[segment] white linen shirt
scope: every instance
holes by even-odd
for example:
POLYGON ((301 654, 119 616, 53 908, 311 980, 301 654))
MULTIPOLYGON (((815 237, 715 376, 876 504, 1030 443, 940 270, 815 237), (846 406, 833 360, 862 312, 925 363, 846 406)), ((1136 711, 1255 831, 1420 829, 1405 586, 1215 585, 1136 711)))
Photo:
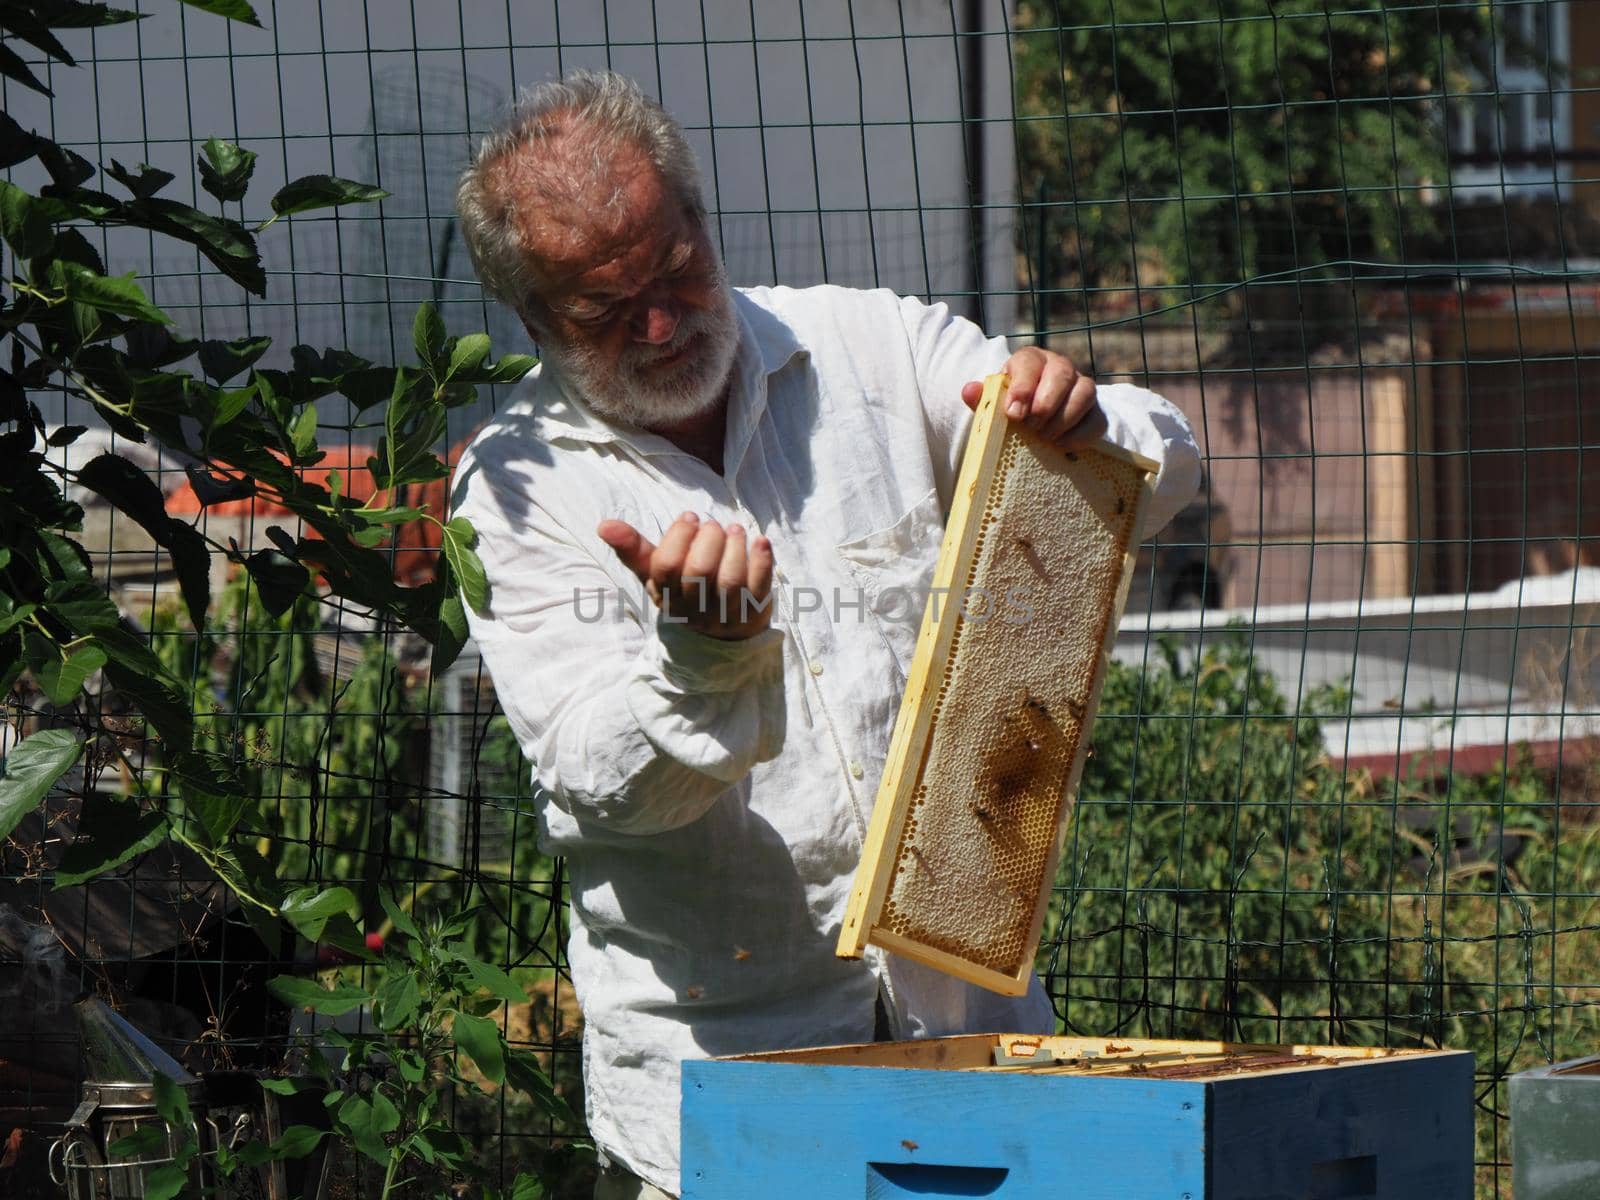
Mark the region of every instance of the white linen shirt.
MULTIPOLYGON (((736 290, 741 339, 733 372, 723 475, 662 437, 606 423, 548 375, 532 375, 465 452, 455 476, 455 512, 474 522, 491 589, 487 613, 470 616, 471 631, 533 773, 542 849, 569 862, 571 975, 582 1010, 588 1126, 599 1147, 651 1183, 677 1193, 680 1062, 686 1058, 871 1040, 880 986, 893 1034, 914 1037, 977 1031, 1052 1032, 1054 1016, 1040 984, 1018 1000, 999 996, 872 948, 864 961, 840 961, 834 952, 922 615, 872 608, 888 589, 926 590, 933 570, 970 420, 960 386, 1001 368, 1010 350, 946 308, 877 291, 818 288, 736 290), (773 627, 748 641, 720 641, 659 620, 642 586, 595 533, 601 519, 624 519, 653 541, 686 509, 770 538, 777 567, 773 627)), ((1146 529, 1153 534, 1197 491, 1200 464, 1189 427, 1174 406, 1142 388, 1109 384, 1098 391, 1112 440, 1163 463, 1146 529)))

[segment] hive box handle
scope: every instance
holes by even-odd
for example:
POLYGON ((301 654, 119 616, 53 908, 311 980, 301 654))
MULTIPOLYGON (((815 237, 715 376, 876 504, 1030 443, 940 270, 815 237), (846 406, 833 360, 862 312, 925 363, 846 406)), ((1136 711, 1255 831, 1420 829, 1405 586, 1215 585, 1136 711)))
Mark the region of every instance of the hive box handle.
POLYGON ((1323 1161, 1313 1164, 1310 1175, 1310 1200, 1368 1200, 1378 1195, 1376 1156, 1368 1155, 1323 1161))
POLYGON ((914 1163, 868 1162, 865 1200, 894 1200, 907 1197, 977 1197, 1000 1196, 1009 1171, 1003 1167, 980 1167, 914 1163))

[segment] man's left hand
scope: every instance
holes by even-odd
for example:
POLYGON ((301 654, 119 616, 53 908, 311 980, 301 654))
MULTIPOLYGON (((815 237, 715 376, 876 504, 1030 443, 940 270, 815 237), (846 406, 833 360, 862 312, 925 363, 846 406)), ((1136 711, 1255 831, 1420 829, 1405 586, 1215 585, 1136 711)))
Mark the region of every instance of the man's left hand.
MULTIPOLYGON (((1006 405, 1007 417, 1019 421, 1062 449, 1080 448, 1100 439, 1107 430, 1107 420, 1097 401, 1095 381, 1079 373, 1069 358, 1034 346, 1015 352, 1001 369, 1010 376, 1006 405)), ((962 387, 962 400, 975 409, 982 395, 983 381, 972 381, 962 387)))

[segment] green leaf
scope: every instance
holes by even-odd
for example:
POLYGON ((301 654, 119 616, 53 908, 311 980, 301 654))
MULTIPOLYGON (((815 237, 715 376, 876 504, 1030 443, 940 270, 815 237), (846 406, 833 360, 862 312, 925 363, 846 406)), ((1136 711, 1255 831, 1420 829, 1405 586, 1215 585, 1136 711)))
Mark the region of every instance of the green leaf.
POLYGON ((338 389, 345 396, 361 411, 388 400, 399 392, 403 392, 410 381, 411 373, 402 369, 381 367, 368 367, 353 370, 340 378, 338 389))
MULTIPOLYGON (((219 391, 216 396, 216 404, 210 416, 208 430, 212 431, 226 427, 246 408, 249 402, 257 393, 256 385, 248 385, 243 388, 219 391)), ((253 484, 250 484, 247 495, 254 493, 253 484)), ((216 501, 201 500, 203 504, 216 501)), ((243 498, 241 495, 227 498, 243 498)))
POLYGON ((465 517, 455 517, 444 525, 441 536, 443 550, 454 578, 459 584, 466 603, 479 613, 486 612, 488 601, 488 588, 485 570, 474 548, 477 538, 475 530, 465 517))
POLYGON ((512 1050, 506 1058, 506 1085, 529 1097, 554 1119, 576 1125, 576 1115, 562 1097, 556 1092, 552 1081, 541 1066, 536 1056, 526 1051, 512 1050))
POLYGON ((77 65, 76 61, 59 40, 52 35, 46 25, 37 19, 36 15, 28 11, 31 6, 20 4, 9 4, 0 9, 0 23, 8 34, 19 38, 33 46, 47 56, 71 66, 77 65))
POLYGON ((181 1, 203 11, 261 28, 261 22, 250 5, 243 0, 183 0, 181 1))
POLYGON ((459 337, 451 353, 449 365, 445 378, 449 379, 461 372, 471 373, 477 370, 486 358, 490 348, 490 339, 486 333, 474 333, 459 337))
POLYGON ((39 160, 46 168, 54 184, 59 187, 75 187, 94 177, 97 169, 84 157, 47 139, 39 139, 36 150, 39 160))
POLYGON ((358 1150, 381 1163, 387 1160, 388 1152, 383 1136, 399 1127, 400 1116, 393 1104, 381 1090, 374 1090, 369 1097, 350 1095, 340 1107, 337 1114, 339 1122, 351 1132, 352 1139, 358 1150))
POLYGON ((210 601, 210 576, 211 554, 209 545, 199 531, 176 518, 169 518, 158 541, 166 548, 172 561, 191 624, 197 631, 204 629, 210 601))
POLYGON ((211 846, 222 846, 252 806, 251 798, 239 793, 217 789, 188 786, 182 789, 186 807, 200 824, 211 846))
POLYGON ((505 1079, 504 1040, 499 1026, 493 1020, 458 1012, 453 1025, 454 1038, 460 1049, 468 1055, 487 1079, 497 1084, 503 1083, 505 1079))
POLYGON ((248 1166, 259 1166, 269 1162, 292 1158, 301 1158, 310 1153, 332 1131, 305 1125, 291 1125, 269 1146, 258 1143, 249 1143, 241 1153, 241 1158, 248 1166))
POLYGON ((163 496, 159 488, 146 472, 124 457, 111 453, 101 453, 77 471, 78 483, 100 495, 157 537, 155 526, 163 525, 167 517, 163 496))
POLYGON ((440 602, 438 622, 431 661, 431 672, 436 679, 457 659, 467 640, 468 630, 465 609, 459 596, 452 591, 440 602))
MULTIPOLYGON (((236 477, 219 476, 200 466, 190 465, 184 469, 198 502, 203 506, 232 501, 246 499, 256 494, 255 482, 247 476, 236 477)), ((244 389, 247 396, 254 394, 254 389, 244 389)))
POLYGON ((375 201, 387 197, 390 193, 379 187, 333 176, 320 174, 301 177, 284 186, 272 197, 271 206, 276 215, 280 216, 350 203, 375 201))
POLYGON ((134 272, 121 276, 107 276, 98 274, 76 263, 63 262, 65 292, 68 298, 101 310, 146 321, 173 324, 172 319, 150 302, 144 291, 134 281, 134 272))
POLYGON ((395 1051, 393 1058, 396 1069, 404 1081, 414 1084, 421 1082, 427 1072, 426 1063, 421 1054, 414 1050, 402 1048, 395 1051))
POLYGON ((431 370, 437 370, 447 339, 447 331, 435 306, 431 303, 425 303, 419 306, 413 322, 413 339, 415 351, 420 362, 431 370))
POLYGON ((296 460, 307 458, 316 447, 316 437, 318 426, 317 410, 314 404, 308 404, 295 418, 289 428, 290 440, 296 460))
POLYGON ((413 918, 391 898, 386 891, 379 890, 380 903, 393 926, 411 940, 420 940, 422 935, 413 918))
MULTIPOLYGON (((128 364, 145 370, 155 371, 183 360, 193 355, 198 347, 198 341, 180 336, 175 337, 167 327, 159 325, 133 325, 122 334, 128 349, 128 364)), ((58 236, 58 253, 62 252, 62 244, 77 233, 73 230, 65 230, 58 236)), ((92 269, 103 270, 97 257, 79 260, 92 269)), ((92 252, 85 242, 83 247, 92 252)))
POLYGON ((314 980, 290 976, 277 976, 267 982, 268 990, 284 1004, 297 1008, 306 1008, 326 1016, 337 1016, 354 1010, 371 1001, 371 996, 366 990, 348 985, 338 985, 331 989, 324 988, 314 980))
POLYGON ((245 561, 246 568, 257 587, 263 606, 270 615, 276 617, 288 610, 305 591, 310 579, 309 573, 303 566, 276 550, 262 549, 249 556, 245 561))
POLYGON ((97 792, 90 792, 85 795, 78 823, 78 839, 65 852, 55 874, 55 887, 62 888, 73 886, 119 867, 162 842, 168 835, 167 821, 163 813, 143 811, 137 803, 97 792))
POLYGON ((52 645, 42 661, 30 662, 32 674, 52 703, 58 707, 64 707, 76 698, 88 677, 105 665, 109 658, 103 649, 91 641, 78 643, 71 648, 61 647, 59 654, 52 645))
POLYGON ((280 913, 300 934, 313 943, 319 941, 330 918, 338 914, 351 914, 359 912, 359 902, 353 892, 341 885, 328 888, 302 887, 290 892, 280 905, 280 913))
POLYGON ((257 156, 255 152, 244 150, 234 143, 217 137, 211 137, 203 144, 202 153, 196 160, 203 188, 222 202, 239 201, 245 195, 257 156))
POLYGON ((129 190, 135 199, 150 199, 175 179, 173 173, 141 163, 136 175, 125 168, 118 160, 112 159, 105 172, 129 190))
POLYGON ((112 1142, 108 1149, 110 1155, 114 1158, 128 1158, 144 1156, 158 1150, 165 1150, 167 1143, 168 1131, 163 1125, 151 1123, 140 1127, 133 1133, 112 1142))
POLYGON ((64 425, 54 429, 46 440, 46 444, 51 447, 61 447, 70 445, 87 431, 87 427, 80 425, 64 425))
POLYGON ((98 494, 143 527, 171 557, 191 622, 197 628, 203 628, 210 598, 210 550, 205 540, 198 530, 166 514, 164 496, 155 483, 143 470, 119 455, 107 453, 95 457, 78 470, 78 482, 98 494))
POLYGON ((464 969, 475 987, 488 991, 498 998, 513 1004, 527 1004, 529 999, 525 989, 516 984, 506 972, 490 964, 464 956, 459 956, 457 960, 464 969))
POLYGON ((57 729, 37 732, 15 744, 0 763, 0 839, 8 836, 25 816, 38 806, 56 782, 77 761, 83 746, 82 739, 69 730, 57 729))
POLYGON ((199 348, 199 363, 207 378, 220 385, 225 383, 253 365, 271 347, 272 339, 266 336, 246 337, 225 341, 212 339, 201 342, 199 348))
POLYGON ((192 1123, 193 1119, 186 1091, 173 1079, 157 1070, 152 1079, 155 1106, 158 1113, 180 1138, 192 1123))
POLYGON ((0 180, 0 234, 20 259, 29 259, 48 253, 54 244, 55 236, 52 222, 46 209, 30 194, 6 180, 0 180))
POLYGON ((153 198, 129 202, 121 217, 122 223, 149 228, 196 246, 223 273, 256 295, 265 295, 266 275, 260 264, 257 245, 251 232, 235 220, 210 214, 189 205, 166 199, 153 198))
POLYGON ((143 15, 133 11, 111 8, 104 4, 94 3, 80 3, 75 0, 33 0, 32 7, 41 22, 51 28, 90 28, 103 27, 143 19, 143 15))
POLYGON ((311 1091, 323 1091, 326 1085, 319 1080, 296 1076, 284 1078, 265 1078, 258 1081, 263 1090, 279 1095, 295 1095, 311 1091))
POLYGON ((420 987, 415 973, 408 969, 397 969, 392 971, 376 992, 375 999, 378 1006, 378 1021, 380 1028, 388 1032, 396 1031, 406 1026, 417 1014, 421 1000, 420 987))
MULTIPOLYGON (((10 597, 0 596, 0 634, 8 633, 18 625, 26 621, 36 611, 38 606, 32 603, 25 603, 9 609, 10 597)), ((0 689, 1 693, 7 689, 0 689)))
POLYGON ((187 1184, 187 1169, 174 1163, 170 1163, 157 1167, 148 1169, 145 1177, 143 1194, 144 1200, 174 1200, 183 1190, 187 1184))
POLYGON ((53 91, 44 85, 32 72, 21 57, 4 42, 0 42, 0 74, 10 78, 27 87, 46 96, 54 96, 53 91))
POLYGON ((122 630, 99 633, 99 640, 110 659, 103 669, 112 686, 122 691, 160 736, 171 746, 186 746, 192 743, 194 724, 191 698, 172 687, 160 660, 136 637, 122 630))
POLYGON ((495 363, 484 366, 477 374, 474 381, 492 384, 508 384, 517 382, 531 370, 539 361, 534 356, 518 354, 504 355, 495 363))
POLYGON ((293 1158, 303 1157, 318 1145, 331 1131, 319 1129, 304 1125, 293 1125, 286 1128, 277 1140, 273 1141, 272 1148, 276 1157, 293 1158))
POLYGON ((9 167, 27 160, 35 155, 40 140, 32 132, 23 130, 21 126, 6 113, 0 111, 0 168, 9 167))

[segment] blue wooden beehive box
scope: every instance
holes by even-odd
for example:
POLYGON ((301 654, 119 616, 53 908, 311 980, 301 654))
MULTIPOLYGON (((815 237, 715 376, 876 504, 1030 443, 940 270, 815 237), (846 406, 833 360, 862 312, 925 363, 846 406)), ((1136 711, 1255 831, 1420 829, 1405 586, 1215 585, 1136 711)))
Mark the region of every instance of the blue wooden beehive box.
POLYGON ((975 1196, 1085 1200, 1471 1200, 1473 1191, 1473 1059, 1466 1052, 977 1035, 774 1053, 684 1064, 682 1122, 683 1200, 750 1200, 975 1196))

